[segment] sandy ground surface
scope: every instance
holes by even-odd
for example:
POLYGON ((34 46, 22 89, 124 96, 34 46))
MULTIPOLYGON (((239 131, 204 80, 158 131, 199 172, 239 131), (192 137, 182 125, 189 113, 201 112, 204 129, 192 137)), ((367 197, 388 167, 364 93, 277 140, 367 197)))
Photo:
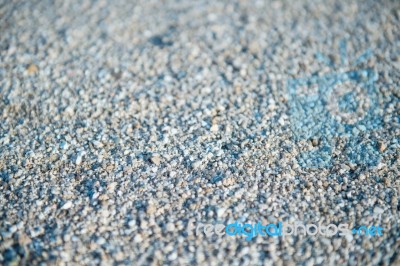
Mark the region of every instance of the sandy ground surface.
POLYGON ((399 156, 400 8, 400 1, 177 1, 101 1, 0 1, 0 264, 10 265, 65 264, 203 265, 356 265, 400 265, 399 204, 400 160, 399 156), (257 237, 248 242, 242 237, 196 235, 194 227, 202 223, 229 223, 237 220, 242 223, 251 222, 273 223, 298 221, 317 224, 380 225, 384 230, 383 236, 307 236, 257 237))

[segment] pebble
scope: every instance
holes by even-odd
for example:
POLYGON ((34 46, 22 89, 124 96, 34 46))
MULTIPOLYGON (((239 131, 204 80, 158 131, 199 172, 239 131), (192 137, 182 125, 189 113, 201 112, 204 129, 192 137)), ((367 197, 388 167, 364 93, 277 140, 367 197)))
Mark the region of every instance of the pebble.
POLYGON ((386 150, 386 146, 384 142, 380 141, 379 143, 378 141, 378 148, 380 152, 384 152, 386 150))
POLYGON ((160 156, 156 154, 157 155, 153 155, 150 160, 151 160, 152 163, 158 166, 159 164, 160 166, 161 160, 160 156))
POLYGON ((83 157, 86 153, 87 152, 82 151, 80 152, 78 152, 77 156, 76 154, 76 158, 75 163, 78 165, 82 163, 83 157))
POLYGON ((107 190, 110 191, 114 191, 114 190, 118 184, 117 182, 113 182, 107 185, 107 190))
POLYGON ((373 211, 374 211, 374 213, 379 215, 380 214, 384 213, 384 210, 383 209, 379 207, 375 207, 373 211))
POLYGON ((219 128, 217 124, 213 124, 210 129, 211 131, 211 132, 215 133, 218 132, 219 128))
POLYGON ((197 169, 201 167, 202 163, 202 161, 200 160, 198 161, 193 162, 193 164, 192 164, 194 169, 197 169))
POLYGON ((174 261, 178 258, 178 254, 176 252, 172 252, 168 257, 168 258, 170 261, 174 261))
POLYGON ((62 205, 61 210, 67 210, 73 207, 73 203, 70 201, 68 201, 62 205))
POLYGON ((175 230, 175 225, 172 223, 168 223, 166 228, 167 230, 167 231, 171 232, 175 230))
POLYGON ((38 72, 39 70, 38 66, 34 64, 30 64, 27 68, 28 75, 29 74, 34 74, 38 72))

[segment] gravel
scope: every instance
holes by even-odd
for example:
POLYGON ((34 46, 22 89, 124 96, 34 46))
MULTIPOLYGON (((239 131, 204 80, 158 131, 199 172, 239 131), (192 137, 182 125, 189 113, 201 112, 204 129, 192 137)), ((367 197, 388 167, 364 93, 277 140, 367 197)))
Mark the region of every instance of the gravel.
POLYGON ((399 265, 400 155, 400 2, 391 0, 341 1, 252 1, 122 1, 7 1, 0 4, 0 265, 76 265, 80 264, 175 265, 399 265), (258 237, 248 242, 242 237, 216 237, 196 236, 191 224, 235 222, 261 222, 347 223, 351 226, 380 225, 384 230, 384 236, 371 238, 363 236, 333 237, 312 236, 258 237), (330 93, 330 81, 352 87, 353 82, 360 84, 353 98, 339 101, 348 94, 330 93), (362 101, 363 88, 367 88, 371 101, 362 101), (363 115, 362 119, 349 114, 352 110, 363 115), (332 105, 326 94, 338 101, 338 105, 332 105), (316 103, 307 102, 311 94, 316 103))

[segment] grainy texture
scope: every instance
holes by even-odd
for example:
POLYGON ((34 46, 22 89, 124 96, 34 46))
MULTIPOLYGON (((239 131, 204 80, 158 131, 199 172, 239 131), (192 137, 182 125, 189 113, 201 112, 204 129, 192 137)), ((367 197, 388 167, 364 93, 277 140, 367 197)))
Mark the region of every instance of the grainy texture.
POLYGON ((350 265, 400 264, 399 211, 399 164, 400 2, 387 0, 373 1, 147 1, 0 1, 0 264, 104 264, 121 263, 139 265, 183 264, 282 265, 350 265), (329 134, 336 131, 320 131, 309 138, 295 137, 298 122, 291 112, 292 100, 288 95, 288 81, 294 79, 368 68, 374 77, 376 121, 376 128, 360 125, 351 129, 350 136, 357 135, 356 144, 348 144, 349 136, 329 134), (352 225, 380 225, 385 229, 383 237, 258 237, 248 242, 242 237, 197 237, 187 224, 228 222, 237 220, 245 222, 301 221, 305 223, 348 223, 352 225), (305 167, 311 160, 303 152, 326 144, 325 138, 331 143, 324 159, 318 162, 318 168, 305 167), (364 157, 360 143, 372 143, 378 150, 364 157), (367 49, 372 49, 370 58, 351 64, 367 49), (340 57, 342 40, 347 42, 346 57, 340 57), (373 155, 380 156, 378 161, 366 161, 373 155))

